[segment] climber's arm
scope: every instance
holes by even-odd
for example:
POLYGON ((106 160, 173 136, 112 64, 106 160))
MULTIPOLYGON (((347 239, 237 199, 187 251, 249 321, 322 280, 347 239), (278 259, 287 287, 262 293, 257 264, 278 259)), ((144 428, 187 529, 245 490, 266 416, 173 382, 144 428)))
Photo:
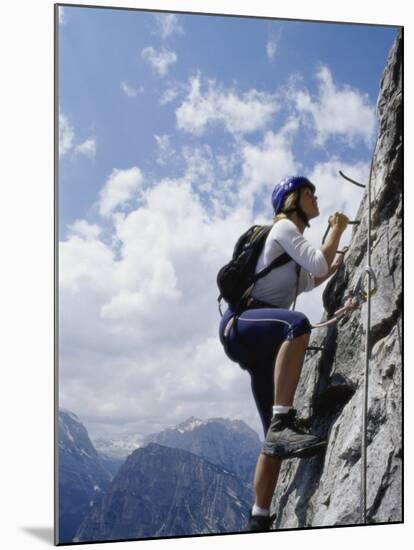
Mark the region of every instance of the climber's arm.
POLYGON ((327 275, 323 277, 314 277, 314 287, 318 286, 324 282, 334 274, 342 264, 344 258, 344 254, 342 253, 337 253, 332 263, 329 267, 329 270, 327 275))

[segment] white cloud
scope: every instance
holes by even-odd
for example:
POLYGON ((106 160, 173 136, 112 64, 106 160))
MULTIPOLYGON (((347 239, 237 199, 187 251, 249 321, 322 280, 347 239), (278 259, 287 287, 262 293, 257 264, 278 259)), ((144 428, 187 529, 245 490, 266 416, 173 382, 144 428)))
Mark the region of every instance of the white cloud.
POLYGON ((180 23, 178 16, 174 14, 156 14, 155 16, 157 25, 157 29, 162 39, 168 38, 174 34, 183 34, 183 29, 180 23))
POLYGON ((162 165, 165 165, 171 158, 175 153, 175 149, 172 147, 169 135, 153 135, 159 148, 159 154, 158 152, 157 162, 162 165))
POLYGON ((75 136, 73 127, 69 121, 66 115, 59 113, 59 156, 62 157, 68 153, 72 149, 74 141, 75 136))
POLYGON ((122 81, 120 86, 123 92, 129 97, 136 97, 140 94, 144 92, 144 90, 143 86, 141 86, 137 88, 133 87, 126 81, 122 81))
POLYGON ((318 96, 313 98, 308 90, 294 90, 293 95, 293 101, 298 112, 302 115, 303 121, 313 127, 316 132, 316 143, 323 146, 329 137, 340 137, 349 145, 355 145, 362 140, 369 147, 372 143, 376 127, 375 108, 370 104, 368 96, 363 94, 347 85, 340 88, 335 85, 331 72, 326 66, 321 66, 318 70, 316 76, 319 83, 318 90, 318 96))
MULTIPOLYGON (((198 148, 184 151, 186 168, 182 178, 162 180, 142 192, 140 202, 127 213, 115 213, 113 231, 118 244, 117 253, 102 241, 99 227, 78 219, 70 228, 68 239, 60 244, 61 344, 60 380, 62 405, 74 410, 86 421, 94 422, 96 431, 105 429, 102 424, 110 414, 113 431, 117 425, 146 433, 184 419, 194 413, 203 417, 218 415, 236 417, 242 414, 244 419, 258 425, 258 419, 252 400, 245 406, 250 390, 248 376, 226 358, 217 340, 218 313, 217 309, 215 279, 218 268, 227 261, 237 237, 251 222, 251 211, 240 203, 225 217, 217 217, 213 211, 209 213, 200 199, 198 186, 206 177, 213 178, 214 174, 208 172, 209 149, 198 148), (167 419, 164 413, 166 400, 170 411, 167 419)), ((111 200, 108 206, 110 212, 117 201, 111 200)), ((118 186, 108 184, 107 189, 118 186)))
POLYGON ((277 51, 278 47, 278 46, 277 42, 273 40, 269 40, 266 45, 266 50, 269 60, 273 60, 277 51))
POLYGON ((200 74, 190 79, 190 89, 187 97, 177 110, 176 115, 178 128, 197 135, 203 134, 209 125, 219 123, 223 125, 228 132, 235 134, 244 134, 253 132, 263 128, 267 125, 278 108, 272 95, 252 89, 239 96, 236 91, 221 89, 214 80, 207 81, 205 93, 201 90, 202 86, 200 74))
POLYGON ((116 208, 124 205, 137 196, 143 182, 143 177, 139 167, 133 167, 125 170, 114 169, 103 187, 99 194, 99 212, 103 217, 110 215, 116 208))
MULTIPOLYGON (((59 242, 59 284, 61 292, 69 291, 70 295, 74 293, 80 293, 84 298, 85 308, 87 301, 93 303, 96 294, 104 294, 111 285, 113 261, 113 251, 95 236, 91 235, 94 230, 89 230, 78 221, 75 225, 74 230, 66 241, 59 242), (85 235, 85 231, 90 233, 85 235)), ((69 311, 75 309, 75 314, 79 321, 82 316, 73 302, 73 307, 69 306, 69 311)), ((79 335, 83 340, 87 332, 79 335)), ((77 305, 81 308, 81 302, 77 305)))
POLYGON ((197 190, 199 194, 206 193, 210 195, 215 193, 216 174, 214 154, 210 146, 206 145, 199 147, 184 147, 182 151, 182 155, 186 165, 186 178, 190 181, 193 188, 197 190))
POLYGON ((240 200, 252 202, 262 190, 265 190, 268 201, 274 185, 289 174, 296 173, 299 168, 299 163, 295 158, 293 153, 292 142, 296 134, 299 127, 298 122, 293 118, 277 133, 270 131, 266 132, 262 143, 257 145, 246 144, 243 148, 242 154, 243 158, 243 179, 244 183, 240 192, 240 200))
POLYGON ((165 105, 171 102, 177 97, 179 93, 176 87, 173 87, 166 90, 165 91, 162 96, 160 102, 161 105, 165 105))
POLYGON ((166 135, 154 135, 155 141, 156 139, 157 144, 162 151, 167 151, 170 147, 170 136, 166 135))
POLYGON ((260 431, 258 416, 251 395, 249 376, 226 358, 216 337, 212 336, 201 342, 192 340, 182 342, 180 347, 165 346, 163 341, 155 342, 152 355, 139 354, 128 356, 92 353, 87 350, 74 351, 72 362, 79 365, 79 371, 68 373, 69 365, 65 360, 60 367, 65 374, 64 390, 60 393, 60 402, 65 404, 65 408, 75 410, 93 436, 114 436, 136 434, 146 435, 178 423, 192 415, 202 418, 222 416, 233 418, 241 418, 260 431))
MULTIPOLYGON (((152 267, 147 272, 148 278, 144 285, 141 279, 139 290, 133 291, 121 291, 110 299, 107 303, 102 306, 101 313, 101 317, 106 320, 121 322, 125 321, 129 322, 134 321, 139 324, 142 318, 144 319, 148 317, 150 312, 148 310, 149 305, 163 307, 167 306, 171 307, 172 303, 177 301, 180 297, 180 293, 177 289, 177 279, 173 265, 167 260, 159 257, 152 267)), ((140 273, 145 273, 141 266, 140 273)))
POLYGON ((74 222, 68 226, 68 231, 69 229, 70 234, 78 236, 87 239, 96 239, 100 236, 101 232, 101 228, 95 224, 91 224, 84 220, 79 219, 74 222))
POLYGON ((61 158, 67 155, 71 152, 78 154, 81 154, 91 159, 95 158, 96 154, 96 141, 94 138, 90 138, 81 143, 76 144, 77 139, 76 138, 74 128, 68 117, 60 111, 59 116, 59 157, 61 158))
POLYGON ((266 44, 266 50, 267 56, 270 62, 274 60, 277 54, 279 54, 279 49, 281 40, 282 32, 282 27, 278 25, 277 27, 272 29, 271 35, 268 40, 266 44))
POLYGON ((76 152, 80 154, 84 155, 91 159, 95 158, 96 154, 96 140, 91 138, 89 139, 88 139, 82 143, 76 146, 75 151, 76 152))
POLYGON ((170 65, 177 62, 177 57, 174 52, 163 49, 157 52, 152 46, 150 46, 143 49, 141 53, 142 58, 151 65, 152 69, 161 77, 165 77, 168 72, 170 65))

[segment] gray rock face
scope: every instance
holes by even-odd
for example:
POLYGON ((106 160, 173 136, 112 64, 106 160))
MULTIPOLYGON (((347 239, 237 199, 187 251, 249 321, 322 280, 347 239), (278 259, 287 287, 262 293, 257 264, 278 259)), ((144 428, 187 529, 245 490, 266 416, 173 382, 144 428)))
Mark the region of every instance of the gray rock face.
POLYGON ((251 502, 251 490, 249 486, 232 473, 187 451, 162 446, 151 442, 148 446, 139 449, 130 455, 112 482, 102 501, 93 507, 81 526, 74 540, 78 542, 127 539, 132 539, 214 533, 237 532, 243 528, 247 519, 251 502))
POLYGON ((212 418, 204 421, 191 417, 180 425, 146 437, 143 443, 155 442, 166 446, 184 449, 204 458, 224 468, 232 471, 250 484, 253 479, 254 471, 261 444, 257 433, 241 420, 233 420, 221 418, 212 418))
MULTIPOLYGON (((382 80, 377 109, 379 120, 378 138, 373 158, 371 185, 372 189, 372 243, 371 264, 377 278, 378 289, 371 302, 370 360, 367 431, 367 523, 402 522, 402 372, 402 182, 402 37, 400 33, 391 49, 382 80)), ((310 345, 325 347, 323 352, 309 352, 295 398, 295 405, 303 418, 308 420, 312 432, 326 437, 328 441, 326 454, 308 459, 284 462, 272 504, 276 517, 275 528, 360 524, 361 464, 361 444, 363 401, 363 378, 365 363, 366 303, 361 308, 339 322, 337 326, 315 331, 310 345)), ((361 222, 354 231, 352 243, 344 264, 326 288, 323 299, 327 317, 331 317, 336 309, 343 303, 367 264, 368 198, 365 192, 357 217, 361 222)))

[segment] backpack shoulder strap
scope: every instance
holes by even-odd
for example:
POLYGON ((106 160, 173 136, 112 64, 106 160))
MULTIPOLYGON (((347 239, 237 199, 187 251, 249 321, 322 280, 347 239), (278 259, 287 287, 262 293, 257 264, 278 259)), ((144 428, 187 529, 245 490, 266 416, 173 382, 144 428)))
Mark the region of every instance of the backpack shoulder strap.
MULTIPOLYGON (((274 269, 282 266, 291 261, 294 261, 288 253, 285 250, 282 254, 277 257, 267 266, 263 270, 256 274, 254 278, 254 282, 264 277, 274 269)), ((266 239, 270 231, 271 227, 269 227, 269 230, 266 236, 266 239)), ((281 246, 279 242, 279 246, 281 246)))
POLYGON ((293 260, 285 251, 283 254, 274 259, 271 263, 258 273, 256 274, 254 278, 254 282, 262 278, 272 271, 274 269, 278 267, 280 267, 293 260))

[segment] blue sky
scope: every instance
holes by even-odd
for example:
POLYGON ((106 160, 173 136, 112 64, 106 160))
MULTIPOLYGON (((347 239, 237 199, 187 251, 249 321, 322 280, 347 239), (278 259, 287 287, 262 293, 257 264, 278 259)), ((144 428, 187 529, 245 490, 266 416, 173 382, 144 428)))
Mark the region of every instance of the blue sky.
MULTIPOLYGON (((239 234, 253 223, 271 220, 270 193, 279 179, 290 173, 306 173, 317 186, 321 213, 307 235, 318 246, 330 214, 341 209, 353 219, 362 196, 360 190, 341 181, 336 172, 340 168, 356 179, 366 180, 376 135, 375 105, 386 57, 398 30, 394 27, 335 24, 73 7, 60 8, 59 27, 59 153, 60 403, 80 416, 94 436, 121 437, 150 433, 194 415, 198 417, 225 416, 242 418, 261 433, 246 375, 226 359, 218 343, 215 274, 226 261, 239 234)), ((298 306, 315 322, 321 317, 321 290, 301 297, 298 306)), ((343 244, 350 240, 347 232, 343 244)))

